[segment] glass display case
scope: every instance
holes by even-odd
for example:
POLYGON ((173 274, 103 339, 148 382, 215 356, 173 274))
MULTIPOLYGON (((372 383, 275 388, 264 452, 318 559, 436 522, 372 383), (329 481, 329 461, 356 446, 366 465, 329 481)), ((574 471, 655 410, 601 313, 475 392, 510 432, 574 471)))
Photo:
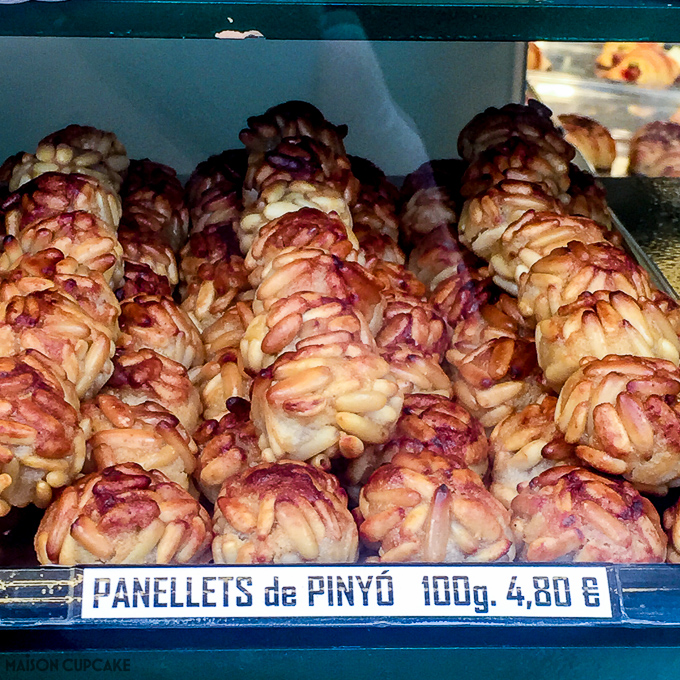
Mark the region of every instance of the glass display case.
MULTIPOLYGON (((459 130, 477 111, 524 97, 525 55, 527 41, 563 41, 549 56, 552 64, 577 63, 583 49, 565 43, 609 40, 674 42, 680 40, 680 3, 651 0, 525 0, 289 2, 285 0, 229 2, 201 0, 69 0, 0 5, 0 158, 34 146, 45 133, 76 121, 115 130, 133 157, 148 157, 174 166, 183 179, 207 156, 235 146, 246 118, 284 100, 304 99, 318 105, 331 120, 348 124, 347 152, 370 158, 398 180, 429 159, 454 157, 459 130)), ((553 678, 559 673, 606 680, 627 672, 668 676, 677 669, 680 646, 680 572, 675 565, 591 565, 563 568, 553 565, 391 565, 381 564, 268 567, 36 567, 26 553, 0 545, 0 672, 1 678, 105 674, 180 677, 197 672, 206 677, 391 677, 454 675, 553 678)), ((631 248, 656 274, 661 286, 678 283, 676 253, 680 243, 678 186, 673 182, 614 177, 606 182, 610 200, 631 248)), ((560 114, 560 93, 577 91, 579 112, 589 114, 595 101, 611 108, 612 127, 626 129, 611 98, 622 89, 556 68, 528 75, 529 86, 560 114)), ((652 105, 639 94, 626 98, 626 108, 653 106, 664 114, 677 107, 674 92, 658 92, 652 105)), ((6 537, 18 528, 5 524, 6 537)))

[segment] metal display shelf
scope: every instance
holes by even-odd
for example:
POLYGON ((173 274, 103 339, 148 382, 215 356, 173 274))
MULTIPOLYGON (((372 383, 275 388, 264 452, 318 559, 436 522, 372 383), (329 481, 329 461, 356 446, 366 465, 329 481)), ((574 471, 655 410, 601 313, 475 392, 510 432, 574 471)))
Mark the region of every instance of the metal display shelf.
POLYGON ((641 0, 348 0, 342 2, 267 0, 67 0, 63 2, 33 2, 0 6, 0 35, 13 36, 212 38, 226 30, 222 37, 246 37, 251 30, 273 40, 335 38, 357 39, 357 31, 347 30, 347 24, 359 26, 368 40, 467 40, 488 41, 565 40, 596 41, 603 40, 676 41, 680 22, 680 5, 677 1, 641 0))

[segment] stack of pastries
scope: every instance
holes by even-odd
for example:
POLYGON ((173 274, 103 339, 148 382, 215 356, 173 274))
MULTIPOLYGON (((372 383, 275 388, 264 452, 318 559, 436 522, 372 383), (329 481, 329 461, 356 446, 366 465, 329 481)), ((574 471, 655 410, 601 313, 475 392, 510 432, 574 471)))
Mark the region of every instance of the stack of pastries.
POLYGON ((570 164, 575 153, 544 107, 535 103, 488 109, 471 120, 459 137, 460 160, 433 160, 412 172, 399 190, 373 162, 345 153, 346 126, 332 124, 313 105, 292 100, 251 118, 239 136, 245 148, 225 151, 199 164, 184 187, 171 168, 149 160, 130 161, 115 134, 74 125, 45 137, 34 154, 14 155, 1 167, 7 194, 0 207, 6 233, 0 260, 0 386, 5 413, 0 430, 0 514, 32 504, 47 508, 34 541, 40 563, 277 563, 366 561, 401 562, 584 561, 647 562, 679 559, 680 509, 672 507, 662 521, 649 498, 680 486, 680 317, 675 302, 653 287, 646 272, 622 249, 599 184, 570 164))

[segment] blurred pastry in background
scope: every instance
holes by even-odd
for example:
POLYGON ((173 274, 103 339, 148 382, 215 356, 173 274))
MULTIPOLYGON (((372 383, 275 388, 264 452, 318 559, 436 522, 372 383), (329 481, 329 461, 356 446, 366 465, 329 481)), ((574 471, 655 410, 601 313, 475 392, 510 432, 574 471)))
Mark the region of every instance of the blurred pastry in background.
POLYGON ((629 174, 636 174, 651 177, 680 177, 680 123, 665 121, 654 121, 643 126, 636 131, 631 140, 630 145, 629 174))
POLYGON ((670 122, 676 123, 680 124, 680 106, 669 118, 670 122))
POLYGON ((529 42, 527 46, 527 70, 547 71, 552 69, 552 64, 546 56, 545 56, 536 42, 529 42))
POLYGON ((557 117, 565 131, 565 137, 572 145, 576 147, 587 162, 598 172, 609 172, 616 157, 616 147, 614 139, 608 129, 597 121, 589 117, 576 114, 563 114, 557 117))
POLYGON ((596 60, 596 68, 607 70, 612 68, 620 63, 625 56, 637 47, 640 43, 630 42, 605 42, 600 53, 596 60))
MULTIPOLYGON (((599 76, 611 80, 623 82, 634 83, 647 88, 658 89, 663 89, 671 87, 680 75, 680 66, 659 43, 641 43, 629 51, 622 53, 613 53, 612 67, 597 71, 599 76)), ((599 58, 597 64, 601 64, 599 58)))

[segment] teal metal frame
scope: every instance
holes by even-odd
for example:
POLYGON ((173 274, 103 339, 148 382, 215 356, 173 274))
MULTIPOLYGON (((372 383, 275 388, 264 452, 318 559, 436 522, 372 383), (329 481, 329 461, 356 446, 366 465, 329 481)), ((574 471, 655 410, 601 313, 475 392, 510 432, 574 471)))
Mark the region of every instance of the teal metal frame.
POLYGON ((211 38, 225 29, 236 32, 259 31, 266 39, 283 40, 316 39, 327 37, 334 25, 345 25, 350 20, 362 26, 369 40, 470 40, 483 41, 570 40, 589 41, 610 40, 675 42, 680 39, 680 3, 674 0, 347 0, 340 2, 270 0, 68 0, 54 3, 36 2, 0 6, 0 35, 12 36, 211 38))

